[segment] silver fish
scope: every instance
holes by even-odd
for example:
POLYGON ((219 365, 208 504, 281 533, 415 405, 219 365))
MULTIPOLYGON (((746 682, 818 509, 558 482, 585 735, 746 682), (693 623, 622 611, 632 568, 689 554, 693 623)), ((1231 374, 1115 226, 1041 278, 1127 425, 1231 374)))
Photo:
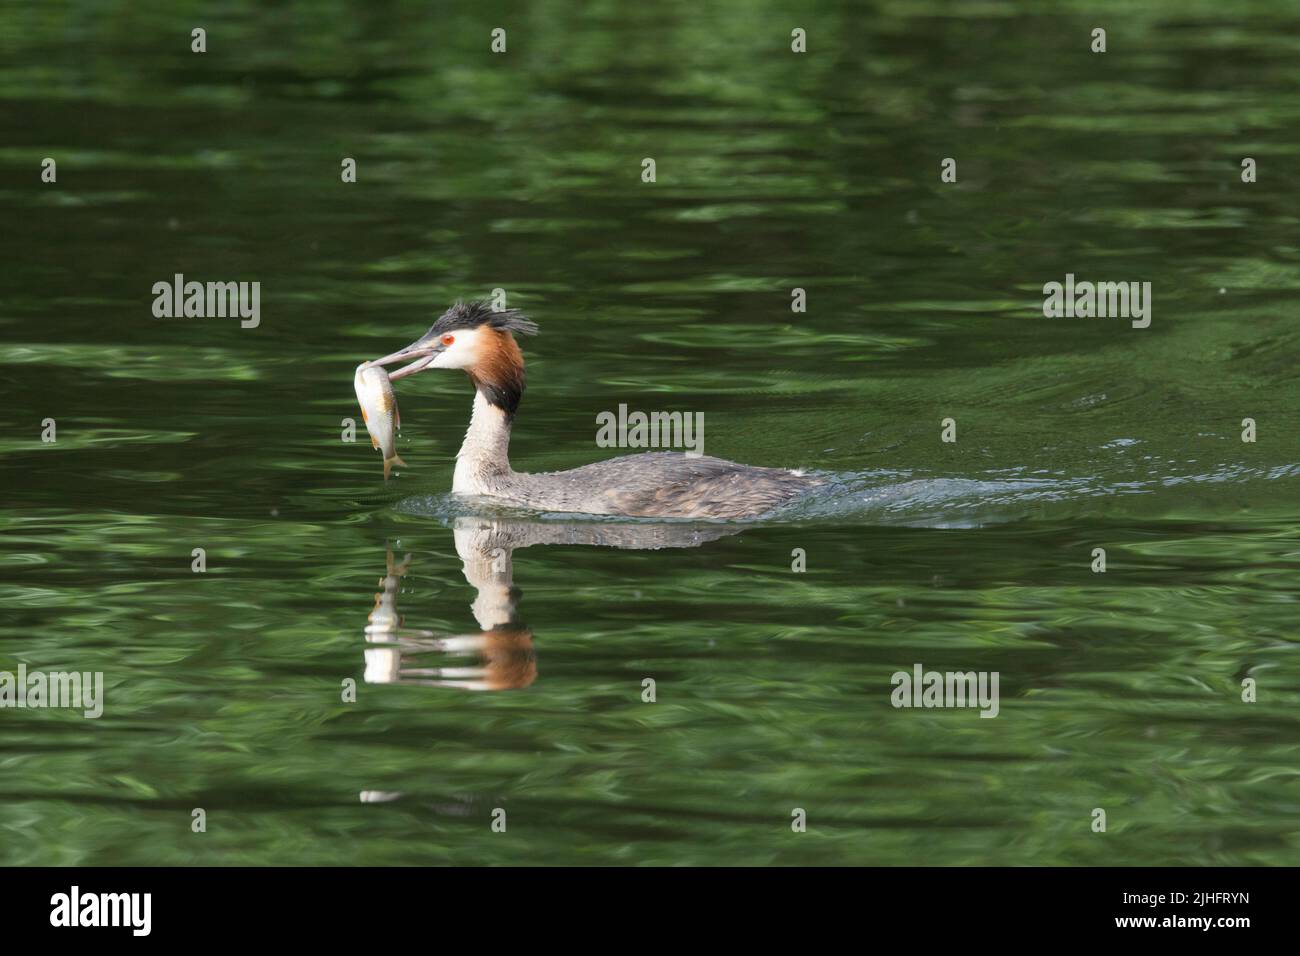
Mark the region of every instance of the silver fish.
POLYGON ((396 454, 396 430, 400 428, 400 417, 393 389, 387 372, 381 367, 364 363, 357 367, 354 379, 354 387, 373 447, 380 450, 384 457, 384 478, 388 479, 392 465, 407 467, 406 463, 396 454))

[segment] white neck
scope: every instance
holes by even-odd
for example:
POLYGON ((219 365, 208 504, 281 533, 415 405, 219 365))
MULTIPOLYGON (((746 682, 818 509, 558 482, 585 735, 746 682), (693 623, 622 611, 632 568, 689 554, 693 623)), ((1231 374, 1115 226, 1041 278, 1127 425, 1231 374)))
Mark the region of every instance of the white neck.
POLYGON ((509 475, 511 471, 508 459, 508 447, 510 435, 510 424, 504 411, 488 402, 482 391, 476 391, 470 424, 457 458, 452 488, 454 494, 481 495, 491 494, 496 481, 509 475))

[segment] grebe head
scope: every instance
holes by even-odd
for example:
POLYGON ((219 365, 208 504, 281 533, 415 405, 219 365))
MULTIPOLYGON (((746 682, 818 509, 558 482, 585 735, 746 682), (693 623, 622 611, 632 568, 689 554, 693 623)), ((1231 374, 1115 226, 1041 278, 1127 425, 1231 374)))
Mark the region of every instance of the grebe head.
POLYGON ((394 380, 431 368, 460 368, 466 371, 477 389, 483 392, 490 403, 513 415, 524 390, 524 364, 522 354, 511 333, 534 334, 538 331, 537 325, 517 310, 493 311, 485 301, 467 303, 458 302, 445 312, 424 335, 406 347, 370 364, 379 365, 409 362, 388 376, 394 380))

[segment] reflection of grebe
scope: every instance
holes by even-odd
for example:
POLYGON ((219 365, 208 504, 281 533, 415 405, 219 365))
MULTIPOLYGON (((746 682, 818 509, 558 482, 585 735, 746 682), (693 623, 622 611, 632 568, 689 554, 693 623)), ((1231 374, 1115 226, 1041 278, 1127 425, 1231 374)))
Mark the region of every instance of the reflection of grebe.
POLYGON ((517 621, 517 592, 513 580, 513 551, 533 545, 585 545, 640 550, 693 547, 738 532, 740 528, 717 525, 570 523, 472 518, 458 518, 452 533, 466 580, 477 592, 472 608, 481 633, 439 637, 434 631, 407 627, 395 604, 411 559, 409 554, 399 565, 388 551, 387 568, 368 619, 365 680, 371 683, 402 683, 476 690, 502 690, 528 687, 538 676, 531 630, 517 621), (474 667, 421 667, 416 659, 434 653, 477 656, 474 667))
POLYGON ((375 595, 375 606, 368 618, 365 634, 371 645, 365 652, 366 666, 364 679, 370 683, 402 683, 476 690, 501 690, 527 687, 537 677, 531 631, 515 622, 513 601, 495 604, 491 616, 506 615, 491 624, 476 610, 482 633, 440 637, 431 631, 405 627, 404 619, 397 613, 396 602, 401 580, 410 565, 410 554, 398 565, 390 550, 387 555, 387 574, 378 582, 382 590, 375 595), (414 658, 432 653, 478 656, 476 666, 456 667, 419 667, 414 658))
POLYGON ((467 372, 476 390, 470 426, 458 456, 453 481, 454 494, 494 497, 541 511, 670 518, 743 518, 759 516, 801 495, 822 482, 785 469, 754 467, 711 457, 668 452, 652 452, 620 457, 562 472, 529 474, 512 471, 507 455, 512 421, 525 387, 524 359, 512 333, 535 334, 538 326, 516 311, 492 312, 485 303, 455 304, 416 342, 370 365, 411 362, 389 376, 394 380, 430 368, 461 368, 467 372))

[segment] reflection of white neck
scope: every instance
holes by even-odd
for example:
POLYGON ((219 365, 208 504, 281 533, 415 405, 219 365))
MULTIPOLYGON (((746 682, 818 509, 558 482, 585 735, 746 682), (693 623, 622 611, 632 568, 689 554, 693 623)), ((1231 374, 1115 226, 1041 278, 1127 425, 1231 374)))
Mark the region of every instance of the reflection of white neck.
POLYGON ((515 604, 512 592, 513 582, 512 545, 507 539, 497 540, 494 524, 483 527, 458 527, 453 530, 456 549, 463 562, 462 570, 467 582, 478 591, 472 609, 480 628, 487 630, 515 622, 515 604))
POLYGON ((453 494, 492 494, 493 479, 508 476, 511 470, 508 459, 508 447, 510 435, 510 424, 504 411, 490 404, 482 391, 476 390, 470 424, 457 458, 453 482, 453 494))

